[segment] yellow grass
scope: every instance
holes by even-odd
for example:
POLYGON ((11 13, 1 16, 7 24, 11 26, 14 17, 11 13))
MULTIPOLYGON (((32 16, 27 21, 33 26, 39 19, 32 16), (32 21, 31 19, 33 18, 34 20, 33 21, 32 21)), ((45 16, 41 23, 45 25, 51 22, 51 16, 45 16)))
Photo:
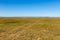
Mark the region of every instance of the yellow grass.
POLYGON ((14 17, 8 18, 10 17, 3 18, 5 17, 0 17, 0 40, 60 40, 60 18, 51 18, 47 17, 45 18, 41 17, 39 18, 35 17, 37 18, 31 17, 33 18, 29 18, 25 17, 27 18, 23 17, 14 17))

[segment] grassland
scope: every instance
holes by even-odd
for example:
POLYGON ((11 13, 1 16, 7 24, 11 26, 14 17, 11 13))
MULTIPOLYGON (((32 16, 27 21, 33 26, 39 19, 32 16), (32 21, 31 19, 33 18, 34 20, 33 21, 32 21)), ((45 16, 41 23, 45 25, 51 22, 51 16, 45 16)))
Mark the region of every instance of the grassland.
POLYGON ((3 18, 5 17, 0 17, 0 40, 60 40, 60 18, 48 18, 50 17, 42 18, 44 17, 36 18, 38 17, 34 18, 33 16, 33 18, 29 18, 25 17, 27 18, 23 17, 12 17, 8 18, 10 17, 3 18))

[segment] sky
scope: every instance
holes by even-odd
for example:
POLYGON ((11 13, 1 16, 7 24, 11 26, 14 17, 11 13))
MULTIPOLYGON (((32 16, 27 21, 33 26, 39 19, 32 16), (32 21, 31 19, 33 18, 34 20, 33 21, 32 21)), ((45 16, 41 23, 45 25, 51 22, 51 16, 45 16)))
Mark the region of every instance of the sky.
POLYGON ((5 16, 9 17, 7 16, 12 17, 12 16, 15 17, 13 16, 17 17, 15 16, 21 17, 25 16, 23 17, 27 16, 28 17, 60 17, 60 0, 0 0, 0 16, 3 16, 1 17, 5 16))

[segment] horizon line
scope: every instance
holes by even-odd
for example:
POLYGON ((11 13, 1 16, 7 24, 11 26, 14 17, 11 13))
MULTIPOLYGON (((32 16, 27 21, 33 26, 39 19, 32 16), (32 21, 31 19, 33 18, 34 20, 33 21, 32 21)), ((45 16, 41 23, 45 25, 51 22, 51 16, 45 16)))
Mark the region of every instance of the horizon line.
POLYGON ((1 17, 60 17, 60 16, 0 16, 1 17))

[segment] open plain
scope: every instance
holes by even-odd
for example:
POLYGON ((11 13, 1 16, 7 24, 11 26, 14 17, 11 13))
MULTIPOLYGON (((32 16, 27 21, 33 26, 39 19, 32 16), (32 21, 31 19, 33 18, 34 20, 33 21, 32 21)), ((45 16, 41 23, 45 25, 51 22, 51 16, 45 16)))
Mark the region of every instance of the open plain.
POLYGON ((60 18, 57 18, 51 17, 52 18, 48 17, 0 17, 0 40, 60 40, 60 18))

